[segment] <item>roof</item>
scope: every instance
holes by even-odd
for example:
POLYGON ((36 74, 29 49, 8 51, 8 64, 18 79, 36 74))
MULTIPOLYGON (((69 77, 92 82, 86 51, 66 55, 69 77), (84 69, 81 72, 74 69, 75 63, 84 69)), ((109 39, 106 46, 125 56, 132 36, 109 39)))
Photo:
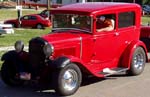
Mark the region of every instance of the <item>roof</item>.
POLYGON ((109 8, 113 9, 128 8, 132 9, 138 7, 139 7, 139 5, 132 3, 121 3, 107 2, 88 2, 84 3, 79 3, 67 5, 57 8, 51 11, 53 12, 52 13, 68 12, 79 12, 88 13, 92 13, 96 11, 104 10, 111 9, 109 8))

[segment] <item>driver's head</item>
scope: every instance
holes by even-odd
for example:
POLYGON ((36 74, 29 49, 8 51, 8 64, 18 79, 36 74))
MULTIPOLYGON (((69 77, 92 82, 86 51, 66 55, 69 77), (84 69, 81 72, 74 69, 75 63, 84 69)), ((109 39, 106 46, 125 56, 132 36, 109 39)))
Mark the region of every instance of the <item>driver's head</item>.
POLYGON ((105 20, 105 16, 100 16, 99 19, 100 21, 104 21, 105 20))

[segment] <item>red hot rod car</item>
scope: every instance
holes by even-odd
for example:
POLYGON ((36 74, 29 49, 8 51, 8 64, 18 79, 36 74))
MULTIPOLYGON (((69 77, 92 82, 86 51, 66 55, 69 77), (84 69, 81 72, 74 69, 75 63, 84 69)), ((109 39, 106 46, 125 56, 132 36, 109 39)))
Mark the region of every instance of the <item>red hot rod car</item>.
POLYGON ((98 77, 104 77, 122 72, 132 75, 137 75, 141 74, 144 69, 145 64, 147 60, 147 50, 145 45, 140 39, 141 8, 137 4, 121 3, 107 3, 105 2, 101 3, 95 2, 97 3, 81 3, 63 6, 64 7, 57 8, 51 11, 52 23, 52 32, 46 35, 39 37, 34 38, 29 41, 29 52, 25 52, 23 49, 24 45, 22 41, 17 41, 15 44, 15 48, 16 50, 5 53, 2 57, 3 63, 1 71, 2 80, 7 84, 13 86, 19 85, 23 85, 25 80, 36 80, 40 83, 41 82, 47 82, 47 84, 52 84, 54 90, 61 95, 70 95, 75 93, 78 89, 82 81, 82 78, 88 75, 92 75, 98 77))

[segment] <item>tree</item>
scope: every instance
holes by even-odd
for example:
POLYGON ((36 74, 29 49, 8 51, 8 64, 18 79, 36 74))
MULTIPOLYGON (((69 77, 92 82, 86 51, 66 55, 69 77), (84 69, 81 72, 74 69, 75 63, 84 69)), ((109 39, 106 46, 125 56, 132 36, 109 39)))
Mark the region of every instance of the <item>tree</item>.
POLYGON ((150 0, 143 0, 143 4, 150 4, 150 0))

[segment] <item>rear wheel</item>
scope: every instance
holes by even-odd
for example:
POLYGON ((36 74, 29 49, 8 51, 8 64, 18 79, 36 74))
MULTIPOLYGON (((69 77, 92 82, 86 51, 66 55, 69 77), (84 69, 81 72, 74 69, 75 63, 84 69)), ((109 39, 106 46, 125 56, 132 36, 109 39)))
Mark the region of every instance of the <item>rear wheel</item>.
POLYGON ((9 85, 10 86, 18 86, 23 85, 24 81, 19 79, 19 75, 17 75, 17 72, 15 66, 10 63, 6 62, 5 61, 2 65, 1 72, 1 77, 5 84, 9 85))
POLYGON ((72 63, 70 63, 70 64, 63 68, 57 72, 54 73, 53 78, 53 82, 55 86, 54 87, 55 91, 59 94, 65 96, 74 94, 78 89, 80 86, 82 78, 81 72, 79 68, 76 64, 72 63))
POLYGON ((141 47, 137 47, 134 52, 132 57, 131 62, 130 69, 128 73, 131 75, 138 75, 142 73, 144 69, 146 61, 146 55, 144 49, 141 47))

